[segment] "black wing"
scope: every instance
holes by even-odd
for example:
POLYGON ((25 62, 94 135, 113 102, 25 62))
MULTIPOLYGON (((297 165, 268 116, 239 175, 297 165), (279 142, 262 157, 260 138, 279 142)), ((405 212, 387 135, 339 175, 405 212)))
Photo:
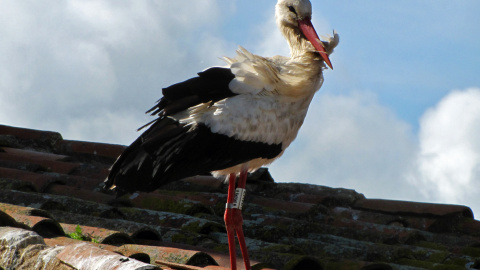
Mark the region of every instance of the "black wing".
POLYGON ((184 110, 190 107, 203 103, 210 102, 214 102, 236 95, 229 89, 229 84, 235 77, 231 70, 227 68, 214 67, 198 73, 198 77, 192 78, 183 82, 172 85, 162 90, 163 96, 160 100, 158 100, 156 105, 146 112, 161 117, 171 115, 184 110))
POLYGON ((187 109, 198 104, 217 101, 236 95, 227 87, 234 76, 228 68, 211 68, 198 74, 199 76, 163 89, 163 96, 150 111, 153 115, 159 115, 157 119, 145 125, 148 129, 127 148, 117 160, 112 167, 109 175, 105 182, 105 188, 115 185, 120 193, 139 191, 152 191, 164 184, 187 177, 227 168, 257 158, 275 158, 282 150, 281 145, 270 145, 265 143, 240 141, 225 135, 212 133, 210 129, 205 124, 186 125, 181 123, 169 116, 187 109))

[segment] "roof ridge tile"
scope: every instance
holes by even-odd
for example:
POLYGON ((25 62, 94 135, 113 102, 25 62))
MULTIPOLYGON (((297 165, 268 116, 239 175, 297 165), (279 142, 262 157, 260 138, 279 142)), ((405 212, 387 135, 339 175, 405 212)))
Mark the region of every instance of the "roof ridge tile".
MULTIPOLYGON (((33 149, 39 150, 50 151, 55 144, 63 139, 60 133, 56 132, 16 127, 4 125, 0 125, 0 135, 13 136, 14 140, 13 139, 14 144, 26 146, 33 149)), ((12 141, 9 142, 12 143, 12 141)))

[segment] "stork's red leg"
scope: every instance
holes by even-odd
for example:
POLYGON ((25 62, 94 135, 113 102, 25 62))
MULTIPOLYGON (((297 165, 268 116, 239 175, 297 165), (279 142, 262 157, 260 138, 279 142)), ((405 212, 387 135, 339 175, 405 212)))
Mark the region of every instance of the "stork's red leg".
POLYGON ((247 173, 246 169, 241 171, 237 190, 235 187, 236 174, 229 174, 229 185, 228 192, 226 209, 224 217, 226 226, 229 247, 231 268, 233 270, 237 270, 236 261, 235 232, 236 232, 245 265, 245 270, 251 270, 250 262, 243 232, 243 219, 241 211, 245 190, 247 177, 247 173))
POLYGON ((234 201, 235 189, 236 174, 232 173, 229 176, 229 184, 227 200, 226 208, 225 212, 224 217, 227 233, 229 249, 231 269, 236 270, 236 262, 235 239, 235 222, 233 216, 233 205, 234 201))
POLYGON ((235 229, 236 231, 238 240, 242 254, 246 270, 251 270, 250 263, 248 252, 243 232, 243 219, 241 210, 243 205, 243 199, 245 195, 245 191, 247 176, 248 174, 246 170, 241 170, 237 191, 239 198, 237 199, 238 203, 238 208, 233 208, 234 214, 235 229))

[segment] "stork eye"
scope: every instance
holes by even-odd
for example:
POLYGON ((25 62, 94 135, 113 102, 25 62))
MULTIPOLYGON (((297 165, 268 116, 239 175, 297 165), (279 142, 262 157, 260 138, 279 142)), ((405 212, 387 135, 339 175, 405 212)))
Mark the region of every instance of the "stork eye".
POLYGON ((290 11, 291 12, 295 14, 296 16, 297 14, 297 13, 294 7, 292 6, 288 6, 288 8, 290 11))

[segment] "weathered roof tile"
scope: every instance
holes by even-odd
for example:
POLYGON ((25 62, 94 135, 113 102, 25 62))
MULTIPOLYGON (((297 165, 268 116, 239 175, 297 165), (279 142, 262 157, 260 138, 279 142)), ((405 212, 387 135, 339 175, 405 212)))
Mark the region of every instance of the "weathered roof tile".
POLYGON ((213 207, 218 203, 226 198, 223 194, 211 193, 174 192, 170 191, 157 191, 150 193, 137 193, 131 196, 124 196, 123 200, 128 200, 130 204, 136 207, 159 211, 164 211, 184 214, 197 213, 202 210, 207 213, 212 213, 211 207, 213 207))
MULTIPOLYGON (((0 227, 0 268, 57 269, 89 268, 99 267, 145 269, 228 269, 229 259, 223 217, 227 186, 223 180, 207 176, 197 176, 170 183, 151 193, 139 193, 118 198, 100 188, 112 163, 126 147, 118 145, 64 140, 59 133, 4 126, 0 126, 0 227), (74 240, 63 235, 86 240, 74 240)), ((474 220, 471 210, 465 206, 369 199, 353 190, 296 183, 275 183, 266 168, 249 177, 244 208, 244 231, 254 269, 386 269, 480 269, 480 221, 474 220)), ((243 270, 239 248, 237 264, 243 270)))
POLYGON ((73 224, 81 224, 85 226, 94 227, 92 228, 99 227, 115 231, 119 231, 123 232, 127 234, 134 239, 143 237, 148 235, 148 239, 152 240, 161 241, 161 226, 151 225, 149 226, 143 223, 135 222, 122 219, 118 219, 104 218, 99 216, 91 215, 90 216, 81 214, 74 213, 66 211, 50 210, 51 215, 57 220, 62 223, 73 224))
POLYGON ((380 199, 365 199, 365 200, 357 200, 353 207, 357 209, 394 214, 419 215, 424 216, 429 216, 442 217, 449 216, 449 217, 457 215, 462 217, 473 218, 473 212, 469 207, 458 205, 437 204, 431 203, 410 202, 380 199))
POLYGON ((198 251, 194 250, 188 250, 169 247, 148 246, 136 245, 123 245, 117 249, 117 253, 118 252, 125 255, 141 251, 146 253, 152 258, 158 260, 182 264, 187 265, 200 266, 202 267, 210 265, 217 265, 216 261, 209 255, 203 252, 198 251))
POLYGON ((62 196, 68 196, 73 197, 87 201, 94 202, 102 204, 107 204, 112 201, 114 197, 110 195, 98 192, 91 192, 93 191, 75 186, 71 186, 63 185, 53 184, 44 190, 45 193, 62 196))
POLYGON ((59 260, 78 269, 113 269, 118 270, 123 269, 128 270, 159 269, 161 268, 152 265, 146 264, 137 260, 131 259, 127 257, 119 255, 113 252, 107 251, 86 243, 78 243, 80 244, 66 246, 56 257, 59 260))
POLYGON ((128 234, 124 232, 106 229, 101 227, 97 227, 75 224, 71 224, 61 223, 62 228, 63 228, 67 235, 74 234, 72 233, 80 234, 80 238, 82 238, 87 241, 97 242, 99 243, 117 246, 120 246, 124 244, 131 244, 135 242, 128 234))
POLYGON ((28 182, 32 184, 35 188, 35 190, 42 192, 52 184, 57 183, 64 183, 62 180, 47 174, 43 174, 31 172, 25 170, 0 167, 0 177, 5 178, 19 180, 28 182))
POLYGON ((66 156, 34 151, 30 150, 26 150, 4 147, 2 152, 0 152, 0 164, 10 162, 12 167, 21 168, 35 168, 30 171, 41 170, 48 172, 54 172, 58 173, 67 174, 74 170, 76 168, 82 164, 78 163, 66 162, 59 161, 67 157, 66 156))
POLYGON ((84 155, 95 157, 95 156, 99 157, 108 158, 114 160, 124 151, 126 147, 121 145, 101 143, 96 143, 79 141, 65 140, 60 140, 55 143, 54 147, 56 152, 75 156, 76 157, 84 155))
POLYGON ((4 125, 0 125, 0 135, 5 136, 11 139, 0 140, 4 143, 0 146, 16 147, 19 148, 30 149, 49 150, 59 141, 63 140, 62 136, 57 132, 45 131, 23 128, 8 126, 4 125))
POLYGON ((43 237, 49 237, 62 236, 65 234, 62 228, 57 221, 49 218, 34 216, 27 216, 23 215, 11 214, 11 215, 17 222, 17 223, 25 225, 25 227, 31 230, 36 232, 43 237))
POLYGON ((0 178, 0 190, 12 190, 28 192, 36 192, 37 190, 33 185, 32 183, 25 181, 16 179, 6 178, 0 178))

